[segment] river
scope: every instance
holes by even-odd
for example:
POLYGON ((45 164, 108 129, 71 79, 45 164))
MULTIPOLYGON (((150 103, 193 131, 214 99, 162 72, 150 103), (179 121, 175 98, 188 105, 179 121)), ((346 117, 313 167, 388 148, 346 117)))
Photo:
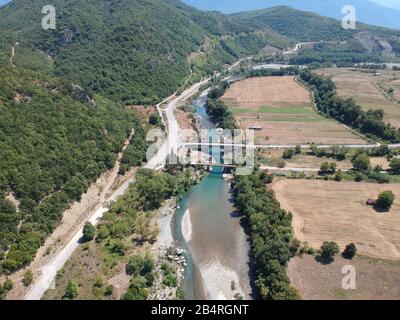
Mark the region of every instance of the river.
MULTIPOLYGON (((184 248, 187 264, 185 271, 184 287, 186 299, 233 299, 239 295, 245 299, 250 299, 251 295, 249 259, 249 243, 246 235, 241 225, 241 219, 236 216, 231 197, 229 183, 224 180, 222 172, 219 168, 214 167, 213 172, 208 175, 183 198, 175 215, 173 226, 174 238, 180 247, 184 248)), ((206 91, 192 104, 197 109, 197 115, 202 127, 207 128, 214 127, 207 117, 204 107, 206 91)))

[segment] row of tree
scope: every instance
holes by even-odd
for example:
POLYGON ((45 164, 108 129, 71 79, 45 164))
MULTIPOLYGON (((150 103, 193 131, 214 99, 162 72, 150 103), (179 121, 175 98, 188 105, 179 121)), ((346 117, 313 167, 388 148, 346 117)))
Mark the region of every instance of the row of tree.
POLYGON ((220 83, 214 88, 209 92, 206 103, 206 110, 212 122, 216 124, 219 128, 228 129, 232 130, 236 128, 234 117, 232 113, 223 101, 220 99, 230 87, 229 83, 225 81, 220 83))
POLYGON ((256 172, 251 175, 245 176, 236 176, 232 185, 235 205, 239 213, 243 215, 249 225, 250 230, 252 253, 252 260, 255 277, 255 284, 262 299, 275 300, 298 299, 299 296, 295 288, 291 286, 286 271, 287 264, 291 257, 295 255, 300 245, 298 241, 294 239, 291 223, 292 217, 284 210, 280 208, 280 204, 276 199, 273 192, 266 189, 265 184, 270 180, 267 173, 256 172))
POLYGON ((319 111, 372 137, 377 137, 383 140, 396 143, 400 141, 400 131, 392 127, 383 121, 384 111, 380 109, 376 110, 370 110, 366 112, 362 110, 361 106, 357 105, 353 99, 348 99, 346 100, 339 97, 336 92, 336 86, 332 80, 315 74, 307 70, 301 70, 300 74, 300 78, 310 87, 314 94, 314 100, 319 111))

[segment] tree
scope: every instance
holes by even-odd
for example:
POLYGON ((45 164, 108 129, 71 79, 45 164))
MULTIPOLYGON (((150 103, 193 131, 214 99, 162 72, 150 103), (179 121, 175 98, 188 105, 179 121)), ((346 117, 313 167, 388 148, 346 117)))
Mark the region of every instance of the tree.
POLYGON ((347 259, 351 259, 356 255, 357 251, 357 249, 354 243, 352 243, 346 246, 344 252, 343 250, 342 256, 347 259))
POLYGON ((66 288, 63 298, 63 299, 67 299, 71 300, 75 299, 78 295, 78 288, 77 286, 74 282, 70 281, 69 281, 66 288))
POLYGON ((398 174, 400 173, 400 158, 395 158, 391 160, 390 165, 390 169, 393 173, 398 174))
POLYGON ((352 163, 355 170, 361 172, 368 172, 370 169, 370 160, 367 154, 365 153, 360 153, 353 158, 352 163))
POLYGON ((108 227, 105 225, 100 225, 98 228, 97 232, 96 241, 100 242, 101 241, 109 237, 110 232, 109 231, 108 227))
POLYGON ((339 253, 339 249, 338 245, 334 242, 327 242, 327 241, 323 243, 321 247, 321 256, 326 262, 332 261, 335 254, 339 253))
POLYGON ((395 200, 395 196, 393 192, 389 190, 387 191, 383 191, 383 192, 379 194, 377 201, 377 206, 381 208, 382 209, 389 210, 393 204, 395 200))
POLYGON ((323 174, 329 173, 330 171, 330 164, 327 162, 325 162, 321 164, 320 168, 320 172, 323 174))
POLYGON ((128 262, 126 266, 126 273, 130 275, 133 275, 138 276, 141 272, 143 268, 144 264, 144 260, 142 256, 140 255, 135 255, 131 257, 130 257, 128 262))
POLYGON ((32 283, 33 279, 33 274, 31 270, 29 268, 25 273, 22 281, 24 286, 27 287, 32 283))
POLYGON ((286 150, 283 153, 282 158, 285 159, 291 159, 294 155, 295 154, 295 150, 291 148, 286 150))
POLYGON ((340 170, 336 172, 335 177, 334 176, 335 181, 339 182, 343 180, 343 175, 341 170, 339 169, 340 170))
POLYGON ((13 284, 12 280, 7 278, 4 283, 3 286, 4 290, 9 291, 13 288, 13 284))
POLYGON ((83 229, 83 240, 86 242, 93 240, 96 234, 96 229, 94 225, 89 222, 86 222, 83 229))
POLYGON ((331 162, 333 163, 330 163, 330 169, 331 173, 335 173, 337 168, 337 164, 335 162, 331 162))

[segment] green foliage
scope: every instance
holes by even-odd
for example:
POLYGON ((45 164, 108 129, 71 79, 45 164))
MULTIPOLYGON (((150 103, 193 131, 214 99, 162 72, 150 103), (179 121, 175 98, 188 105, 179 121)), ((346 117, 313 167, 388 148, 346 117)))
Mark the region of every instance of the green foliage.
POLYGON ((260 295, 264 299, 282 300, 285 299, 298 299, 299 297, 295 289, 291 286, 285 270, 287 263, 297 247, 293 237, 293 231, 291 225, 291 216, 281 209, 280 205, 274 196, 273 192, 267 190, 261 173, 257 172, 248 176, 236 176, 233 185, 233 193, 236 207, 241 214, 243 214, 250 226, 251 243, 255 275, 256 280, 255 283, 260 295))
POLYGON ((322 259, 326 262, 331 262, 336 254, 339 253, 339 249, 338 245, 334 242, 327 242, 327 241, 323 243, 321 247, 321 255, 322 259))
POLYGON ((352 259, 357 253, 357 249, 354 243, 352 243, 346 246, 344 252, 343 250, 342 256, 347 259, 352 259))
POLYGON ((314 94, 314 100, 319 111, 327 115, 368 135, 377 137, 386 141, 395 142, 400 142, 400 132, 389 124, 384 123, 382 119, 383 111, 379 110, 370 110, 366 112, 362 110, 361 106, 357 105, 353 99, 349 99, 345 100, 337 96, 335 84, 332 80, 312 73, 308 70, 302 70, 300 73, 300 79, 310 87, 314 94))
POLYGON ((399 158, 395 158, 391 160, 390 164, 390 168, 391 172, 395 173, 396 174, 400 174, 400 160, 399 158))
POLYGON ((151 254, 147 252, 144 257, 140 255, 135 255, 130 258, 126 267, 126 272, 132 276, 130 287, 123 297, 124 300, 146 300, 148 295, 148 288, 152 286, 155 278, 154 273, 155 262, 151 254))
POLYGON ((362 152, 355 155, 352 160, 353 167, 356 171, 363 172, 368 172, 371 168, 370 164, 370 160, 367 154, 363 152, 362 152))
POLYGON ((86 222, 83 229, 83 240, 86 242, 93 240, 96 235, 96 227, 91 224, 90 222, 86 222))
POLYGON ((74 299, 78 296, 78 288, 76 284, 74 282, 70 281, 67 284, 67 286, 64 294, 63 299, 73 300, 74 299))
POLYGON ((54 58, 54 73, 71 80, 94 92, 101 93, 114 100, 130 104, 149 104, 158 102, 182 85, 192 63, 196 74, 210 74, 217 69, 221 69, 224 64, 234 62, 240 54, 246 54, 256 51, 264 46, 266 41, 281 42, 281 37, 266 29, 256 34, 253 27, 218 13, 206 13, 187 6, 175 0, 131 0, 111 1, 103 0, 71 1, 54 0, 52 4, 57 8, 57 30, 41 30, 40 25, 40 12, 36 10, 47 4, 44 0, 27 0, 17 6, 8 6, 0 10, 0 29, 17 33, 20 42, 40 50, 54 58), (188 56, 193 52, 198 52, 206 38, 211 40, 211 46, 204 45, 204 51, 195 61, 188 61, 188 56))
POLYGON ((25 287, 27 287, 32 283, 33 279, 33 274, 31 270, 29 268, 24 274, 22 281, 22 282, 25 287))
POLYGON ((105 290, 104 293, 105 296, 111 296, 113 294, 114 290, 114 286, 112 285, 107 285, 105 290))
POLYGON ((221 82, 214 88, 209 92, 206 103, 206 110, 212 122, 213 122, 219 127, 224 129, 228 129, 232 130, 236 128, 235 121, 232 112, 228 108, 223 101, 219 100, 230 86, 228 82, 221 82))
POLYGON ((161 267, 161 268, 163 272, 163 284, 169 287, 177 287, 178 285, 178 281, 175 270, 171 265, 167 263, 163 263, 161 267))
POLYGON ((379 194, 377 201, 377 206, 382 209, 387 210, 389 210, 393 204, 395 200, 395 196, 393 192, 389 190, 387 191, 383 191, 383 192, 379 194))
POLYGON ((3 156, 0 160, 0 245, 0 253, 10 250, 5 260, 1 262, 4 272, 13 272, 24 266, 34 258, 36 251, 61 220, 62 214, 71 202, 79 199, 90 183, 94 182, 103 171, 114 166, 117 152, 121 151, 123 143, 134 125, 140 130, 140 122, 135 116, 118 105, 100 97, 96 97, 96 107, 76 100, 71 89, 71 84, 62 80, 25 70, 0 67, 1 76, 0 81, 0 107, 2 114, 0 121, 0 134, 3 138, 0 142, 3 156), (1 196, 7 191, 12 191, 21 204, 19 213, 5 206, 1 196), (6 221, 1 209, 8 210, 6 221), (15 229, 22 220, 19 232, 15 229))

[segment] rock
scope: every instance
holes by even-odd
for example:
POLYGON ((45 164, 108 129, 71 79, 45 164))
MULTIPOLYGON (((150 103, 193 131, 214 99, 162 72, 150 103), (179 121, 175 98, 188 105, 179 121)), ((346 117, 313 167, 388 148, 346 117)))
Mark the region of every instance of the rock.
POLYGON ((88 104, 94 107, 96 107, 96 103, 94 99, 91 99, 84 89, 80 86, 76 84, 72 84, 71 87, 72 92, 71 93, 72 97, 82 103, 88 104))

